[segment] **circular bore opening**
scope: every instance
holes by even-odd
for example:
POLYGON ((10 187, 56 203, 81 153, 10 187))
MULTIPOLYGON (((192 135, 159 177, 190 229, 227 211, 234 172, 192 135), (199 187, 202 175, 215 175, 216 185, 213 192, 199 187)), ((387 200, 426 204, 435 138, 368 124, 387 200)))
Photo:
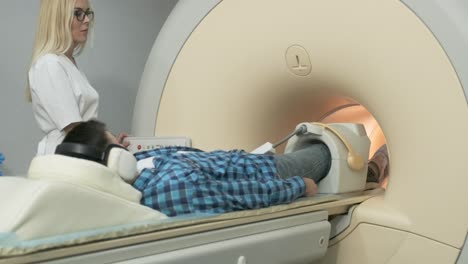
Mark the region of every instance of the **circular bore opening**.
POLYGON ((386 189, 389 177, 390 165, 385 135, 377 120, 367 108, 356 101, 352 99, 344 98, 331 98, 324 108, 323 114, 315 121, 326 123, 359 123, 363 125, 371 142, 369 153, 369 162, 372 162, 374 166, 377 165, 380 173, 379 181, 379 185, 386 189))
MULTIPOLYGON (((277 133, 283 136, 291 132, 298 123, 305 122, 340 123, 358 123, 363 125, 368 136, 371 142, 368 161, 378 160, 379 168, 378 183, 380 187, 386 188, 389 177, 390 165, 388 151, 385 149, 387 140, 383 131, 378 121, 366 107, 350 97, 338 95, 334 91, 330 92, 326 89, 317 89, 307 95, 300 97, 286 97, 287 104, 277 107, 279 119, 284 120, 285 126, 277 133), (326 90, 329 92, 324 94, 320 92, 326 90), (288 108, 288 112, 283 110, 288 108)), ((285 143, 276 149, 278 153, 284 152, 285 143)), ((282 137, 277 136, 270 142, 278 142, 282 137)))

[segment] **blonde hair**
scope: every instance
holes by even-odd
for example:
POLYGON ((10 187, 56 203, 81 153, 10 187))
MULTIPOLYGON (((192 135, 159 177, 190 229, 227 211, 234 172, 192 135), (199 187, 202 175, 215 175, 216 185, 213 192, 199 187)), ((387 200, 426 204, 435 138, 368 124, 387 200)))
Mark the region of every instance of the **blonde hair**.
MULTIPOLYGON (((64 54, 73 46, 73 41, 71 29, 74 16, 74 9, 76 0, 41 0, 38 23, 30 67, 42 56, 49 53, 58 54, 64 54)), ((75 55, 79 55, 85 47, 85 43, 79 43, 73 51, 75 55)), ((26 93, 27 99, 30 103, 32 100, 31 91, 28 76, 27 81, 27 88, 26 93)), ((94 23, 90 22, 90 29, 93 24, 94 23)))

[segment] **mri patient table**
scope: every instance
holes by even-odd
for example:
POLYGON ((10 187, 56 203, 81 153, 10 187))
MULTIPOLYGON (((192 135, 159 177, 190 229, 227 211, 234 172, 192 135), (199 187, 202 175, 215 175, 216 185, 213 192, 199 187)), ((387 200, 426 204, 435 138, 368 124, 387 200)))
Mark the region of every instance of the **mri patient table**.
POLYGON ((150 209, 113 196, 110 202, 108 194, 62 182, 33 182, 28 186, 24 185, 25 179, 7 177, 3 179, 13 184, 23 183, 25 193, 35 189, 34 195, 28 199, 35 199, 35 205, 14 211, 15 218, 20 224, 16 225, 16 234, 24 239, 10 239, 10 245, 13 249, 8 250, 8 238, 0 236, 1 263, 37 263, 43 261, 54 263, 245 263, 305 263, 322 258, 326 253, 331 234, 334 236, 329 218, 336 215, 346 214, 352 206, 383 193, 383 189, 375 189, 363 192, 343 195, 319 195, 315 197, 303 198, 293 203, 254 210, 241 211, 218 215, 208 215, 169 219, 161 219, 150 209), (95 228, 86 232, 72 231, 78 228, 78 221, 102 223, 102 216, 91 214, 92 209, 84 207, 75 215, 59 209, 60 203, 67 203, 67 197, 62 197, 59 203, 53 204, 54 190, 64 190, 74 195, 69 198, 74 200, 75 205, 89 203, 86 197, 98 200, 100 210, 116 223, 124 213, 134 214, 134 224, 121 225, 106 223, 106 228, 95 228), (38 215, 52 221, 43 223, 35 229, 28 230, 28 222, 35 222, 31 216, 38 215), (68 232, 61 235, 49 235, 62 227, 69 228, 68 232), (112 210, 121 210, 117 216, 112 210), (66 223, 75 223, 75 226, 66 226, 66 223))

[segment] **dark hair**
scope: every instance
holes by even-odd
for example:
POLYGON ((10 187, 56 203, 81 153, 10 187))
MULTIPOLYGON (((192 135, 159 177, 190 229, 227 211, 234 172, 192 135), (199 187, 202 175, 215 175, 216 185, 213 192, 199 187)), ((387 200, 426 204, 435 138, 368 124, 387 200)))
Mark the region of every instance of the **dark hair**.
POLYGON ((104 152, 109 144, 109 140, 106 135, 106 125, 102 122, 95 120, 89 120, 91 121, 82 122, 70 130, 64 138, 63 143, 78 143, 86 145, 90 145, 95 147, 97 151, 104 152))

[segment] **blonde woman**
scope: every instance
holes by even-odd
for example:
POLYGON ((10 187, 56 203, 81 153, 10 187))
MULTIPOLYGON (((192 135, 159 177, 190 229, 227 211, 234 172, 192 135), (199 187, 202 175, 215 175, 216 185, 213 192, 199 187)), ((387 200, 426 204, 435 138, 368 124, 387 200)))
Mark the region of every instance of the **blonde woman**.
POLYGON ((27 95, 31 102, 35 118, 40 128, 45 134, 44 138, 38 144, 37 155, 53 154, 56 147, 63 139, 66 133, 72 129, 78 122, 90 120, 97 117, 99 96, 95 89, 91 86, 84 74, 78 67, 75 58, 84 48, 88 38, 88 33, 91 29, 94 17, 94 13, 88 0, 42 0, 40 6, 40 13, 30 69, 29 68, 27 95))

